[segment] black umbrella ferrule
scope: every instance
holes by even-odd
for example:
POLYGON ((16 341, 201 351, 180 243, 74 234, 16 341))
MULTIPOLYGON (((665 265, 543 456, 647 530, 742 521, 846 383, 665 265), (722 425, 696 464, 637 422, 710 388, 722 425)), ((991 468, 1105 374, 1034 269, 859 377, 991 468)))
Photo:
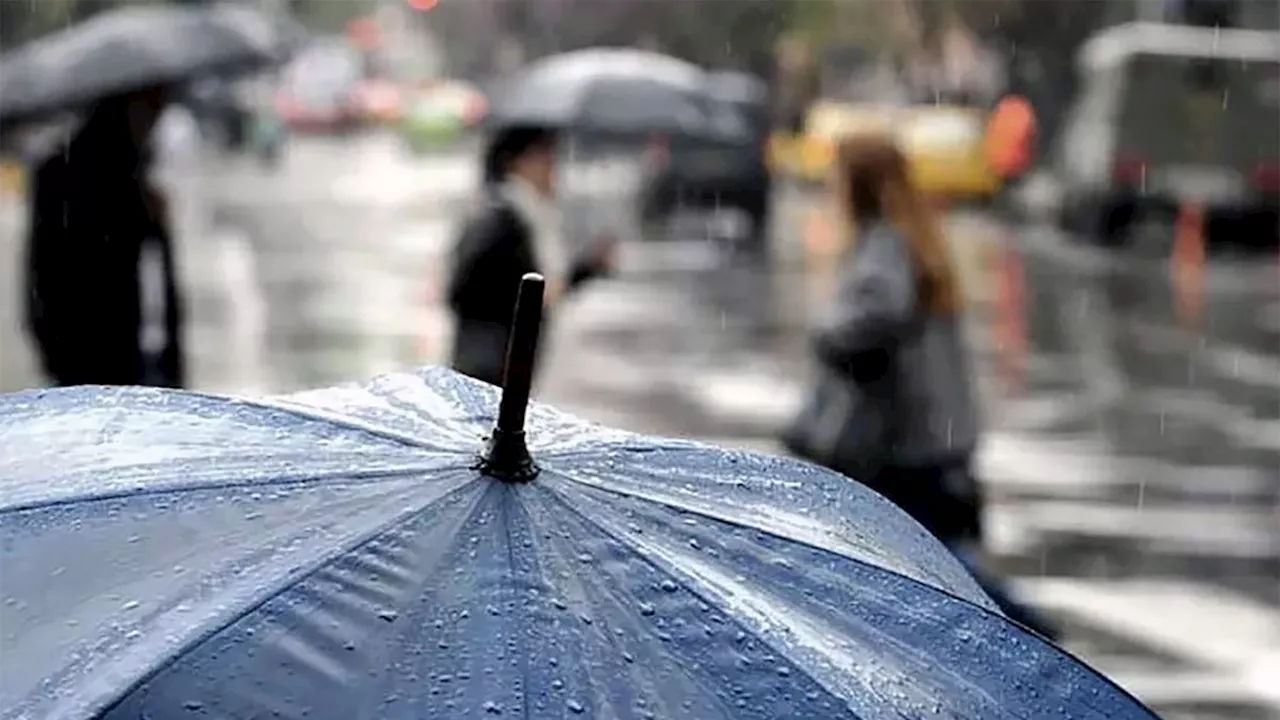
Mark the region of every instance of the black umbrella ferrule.
POLYGON ((524 430, 527 408, 530 397, 542 317, 545 280, 539 273, 527 273, 520 280, 512 327, 508 337, 503 377, 503 387, 497 421, 488 443, 480 468, 485 474, 506 481, 519 482, 532 480, 539 472, 527 448, 524 430))

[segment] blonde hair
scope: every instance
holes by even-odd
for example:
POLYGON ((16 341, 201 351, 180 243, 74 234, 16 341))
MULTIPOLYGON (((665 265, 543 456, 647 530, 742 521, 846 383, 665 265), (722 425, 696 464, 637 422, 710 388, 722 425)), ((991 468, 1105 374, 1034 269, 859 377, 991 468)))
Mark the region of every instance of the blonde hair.
POLYGON ((923 305, 933 314, 950 316, 959 312, 962 302, 956 271, 937 215, 912 179, 908 162, 891 137, 882 132, 861 132, 846 136, 839 143, 837 154, 837 199, 852 229, 877 220, 888 222, 906 239, 914 267, 917 293, 923 305))

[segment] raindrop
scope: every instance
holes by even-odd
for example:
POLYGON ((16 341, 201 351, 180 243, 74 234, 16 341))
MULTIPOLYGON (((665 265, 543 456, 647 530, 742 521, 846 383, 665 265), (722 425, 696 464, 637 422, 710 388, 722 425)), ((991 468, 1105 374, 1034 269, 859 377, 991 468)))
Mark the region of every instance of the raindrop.
POLYGON ((493 701, 486 701, 483 705, 484 711, 489 714, 498 715, 502 713, 502 706, 493 701))
POLYGON ((783 666, 779 666, 776 670, 777 674, 782 677, 789 677, 791 674, 791 670, 787 667, 783 666))
POLYGON ((562 610, 567 609, 567 606, 561 599, 557 598, 552 601, 553 606, 557 609, 562 610))
POLYGON ((563 689, 563 681, 559 680, 560 679, 555 679, 550 683, 550 687, 555 690, 563 689))
POLYGON ((645 616, 650 616, 655 615, 656 611, 655 607, 651 604, 645 603, 641 603, 639 607, 641 614, 645 616))
POLYGON ((378 617, 383 620, 387 622, 394 622, 398 617, 398 613, 392 610, 385 610, 378 613, 378 617))
POLYGON ((195 700, 189 700, 184 703, 184 709, 191 711, 198 711, 203 709, 204 705, 202 702, 195 700))
POLYGON ((140 536, 135 534, 128 537, 127 540, 128 543, 133 544, 138 542, 142 539, 140 536))
POLYGON ((663 591, 668 592, 673 592, 677 591, 679 586, 674 581, 670 580, 663 580, 660 586, 663 591))
POLYGON ((630 663, 634 663, 635 659, 633 655, 628 652, 624 652, 622 656, 625 662, 630 663))
POLYGON ((569 710, 575 714, 581 714, 585 711, 585 707, 577 700, 569 699, 566 704, 569 710))
POLYGON ((131 600, 123 604, 122 609, 127 611, 135 609, 140 606, 140 602, 136 600, 131 600))
POLYGON ((347 640, 344 644, 344 649, 348 651, 353 651, 356 649, 356 645, 352 640, 347 640))
POLYGON ((134 629, 126 633, 125 639, 130 640, 135 640, 143 636, 142 635, 141 631, 134 629))

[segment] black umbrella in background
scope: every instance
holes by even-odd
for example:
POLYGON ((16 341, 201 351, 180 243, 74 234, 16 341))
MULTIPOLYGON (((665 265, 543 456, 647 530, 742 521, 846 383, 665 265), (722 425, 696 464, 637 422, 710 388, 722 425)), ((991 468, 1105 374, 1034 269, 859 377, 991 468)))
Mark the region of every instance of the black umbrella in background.
POLYGON ((746 131, 740 125, 728 124, 707 111, 705 94, 706 74, 699 67, 666 55, 624 48, 596 48, 557 55, 535 63, 505 83, 492 97, 488 124, 496 127, 526 125, 606 133, 670 133, 692 135, 732 136, 746 131))
POLYGON ((124 8, 98 15, 83 23, 32 42, 0 58, 0 122, 30 120, 63 110, 74 110, 97 99, 150 86, 176 83, 201 74, 249 71, 284 60, 296 45, 298 31, 288 24, 245 5, 217 4, 209 6, 153 6, 124 8))

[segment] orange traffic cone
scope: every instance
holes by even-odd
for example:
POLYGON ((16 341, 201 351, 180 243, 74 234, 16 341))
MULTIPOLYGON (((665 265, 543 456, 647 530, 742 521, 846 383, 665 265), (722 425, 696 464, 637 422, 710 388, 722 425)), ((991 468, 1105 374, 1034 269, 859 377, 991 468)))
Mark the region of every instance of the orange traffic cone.
POLYGON ((1203 312, 1206 253, 1204 230, 1205 221, 1203 209, 1198 203, 1186 203, 1180 208, 1175 227, 1175 233, 1170 262, 1171 284, 1176 312, 1180 323, 1188 330, 1198 330, 1203 312))
POLYGON ((1026 333, 1024 272, 1020 258, 1016 251, 1006 246, 1001 246, 997 260, 997 287, 995 327, 998 373, 1007 393, 1013 395, 1022 391, 1028 347, 1026 333))

